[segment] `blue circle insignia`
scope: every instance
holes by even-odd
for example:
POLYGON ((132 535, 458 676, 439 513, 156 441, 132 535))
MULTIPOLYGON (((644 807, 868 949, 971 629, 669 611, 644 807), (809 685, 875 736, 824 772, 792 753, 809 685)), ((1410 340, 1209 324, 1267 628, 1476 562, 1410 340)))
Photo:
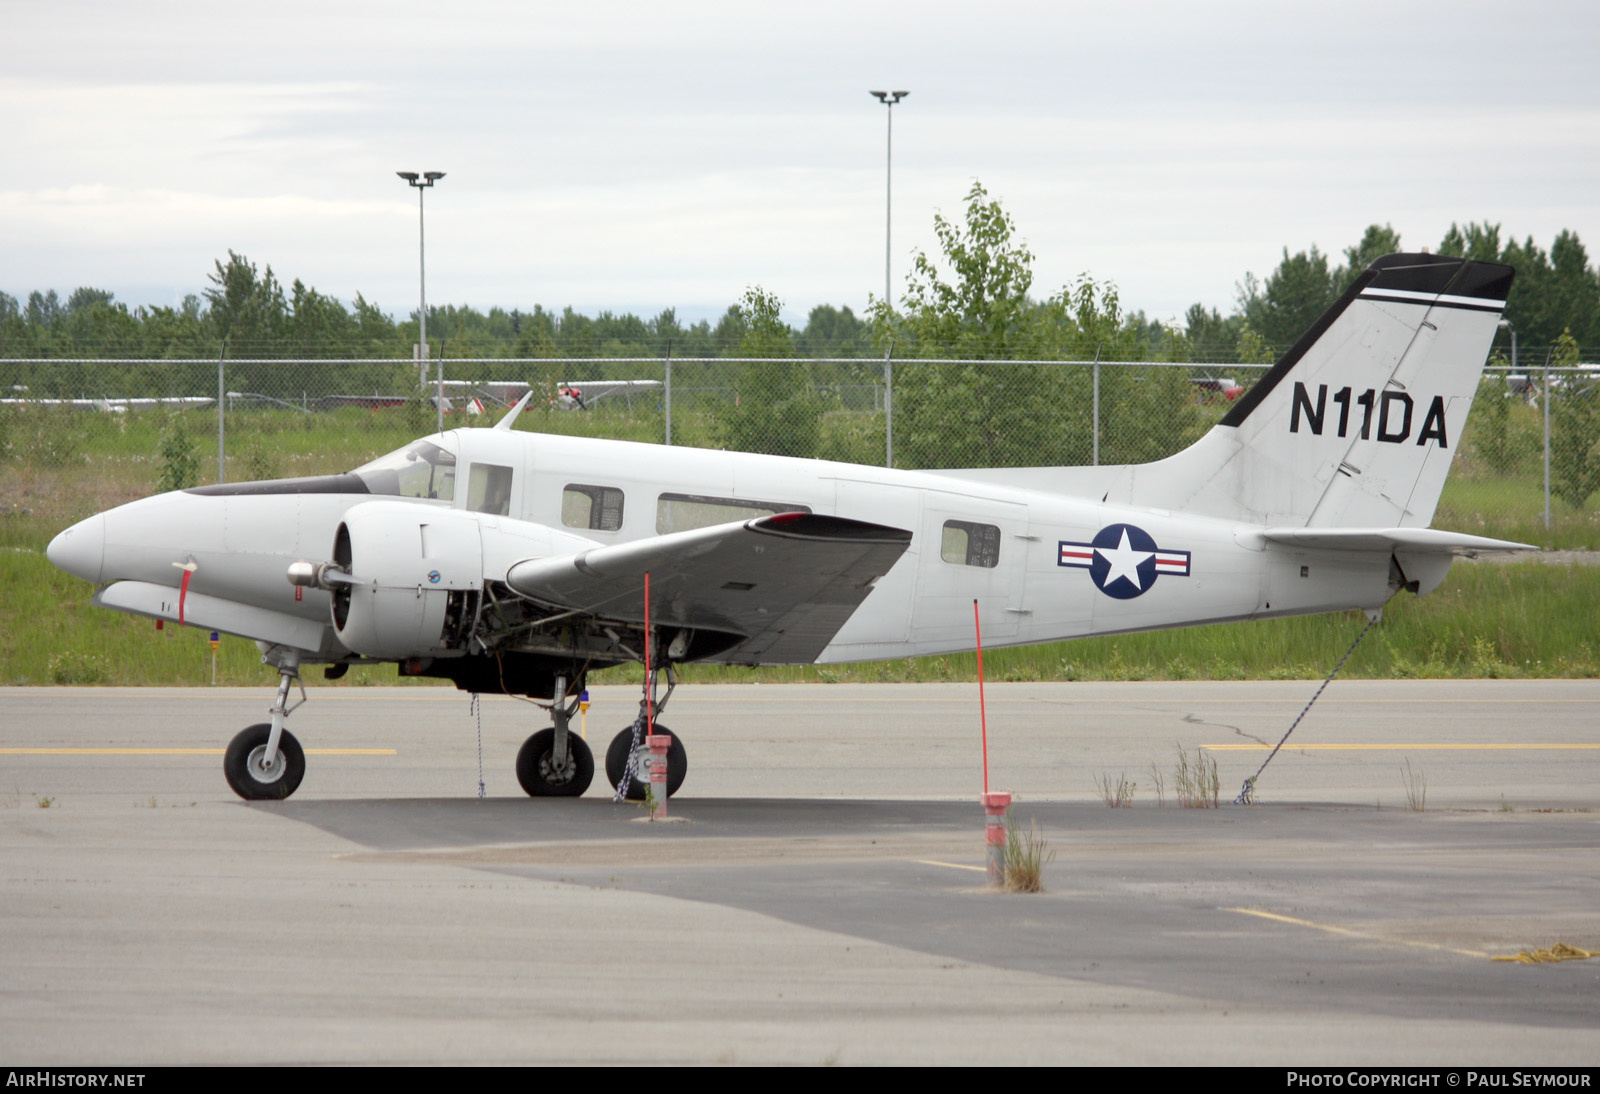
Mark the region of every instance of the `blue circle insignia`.
POLYGON ((1117 599, 1130 599, 1140 596, 1151 587, 1156 577, 1156 543, 1150 535, 1138 527, 1127 524, 1112 524, 1101 530, 1093 539, 1094 556, 1089 568, 1091 579, 1102 592, 1117 599))
POLYGON ((431 570, 427 576, 430 583, 437 584, 441 580, 441 576, 439 570, 431 570))

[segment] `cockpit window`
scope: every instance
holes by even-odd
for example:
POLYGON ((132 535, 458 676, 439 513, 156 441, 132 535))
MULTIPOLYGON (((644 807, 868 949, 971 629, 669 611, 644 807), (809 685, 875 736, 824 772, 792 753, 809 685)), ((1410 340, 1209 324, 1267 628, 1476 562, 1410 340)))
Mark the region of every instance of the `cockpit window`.
POLYGON ((364 481, 372 493, 406 497, 453 500, 456 469, 456 456, 429 441, 419 440, 405 448, 381 457, 355 469, 352 473, 364 481))

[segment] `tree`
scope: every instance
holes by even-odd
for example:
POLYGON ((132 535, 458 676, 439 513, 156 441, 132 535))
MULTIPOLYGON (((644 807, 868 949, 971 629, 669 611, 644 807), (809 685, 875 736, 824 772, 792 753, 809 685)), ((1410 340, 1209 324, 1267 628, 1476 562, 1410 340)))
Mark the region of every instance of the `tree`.
POLYGON ((209 303, 209 316, 218 336, 231 344, 237 355, 268 356, 271 341, 277 338, 285 321, 286 307, 283 291, 270 266, 260 275, 254 263, 230 250, 228 264, 216 261, 214 273, 207 276, 213 285, 204 294, 209 303))
POLYGON ((870 325, 858 318, 849 307, 837 308, 830 305, 818 305, 810 311, 806 327, 796 338, 797 351, 803 356, 816 357, 865 357, 870 351, 870 325))
POLYGON ((1244 319, 1238 314, 1223 318, 1215 307, 1207 311, 1203 304, 1197 302, 1189 308, 1185 316, 1185 332, 1197 360, 1204 361, 1210 360, 1227 361, 1234 360, 1234 351, 1244 328, 1244 319))
POLYGON ((780 317, 781 300, 759 286, 751 286, 733 309, 742 332, 735 351, 737 357, 779 359, 752 361, 737 371, 735 401, 721 406, 715 432, 718 442, 729 449, 787 456, 814 457, 817 451, 823 406, 811 390, 807 370, 801 362, 786 359, 794 357, 793 333, 780 317))
POLYGON ((1249 274, 1240 287, 1240 307, 1246 322, 1270 344, 1286 348, 1318 319, 1333 302, 1337 294, 1333 275, 1329 270, 1327 257, 1314 247, 1292 255, 1284 248, 1283 260, 1263 285, 1249 274))
POLYGON ((63 311, 56 291, 52 289, 45 293, 34 291, 29 294, 26 310, 27 323, 35 327, 49 327, 63 311))
POLYGON ((1438 254, 1455 257, 1464 257, 1472 260, 1497 262, 1502 260, 1503 253, 1500 240, 1501 225, 1484 223, 1469 223, 1463 228, 1453 222, 1438 248, 1438 254))
MULTIPOLYGON (((1578 373, 1557 373, 1563 384, 1560 394, 1551 400, 1551 493, 1575 508, 1582 508, 1587 499, 1600 488, 1600 391, 1590 378, 1578 373)), ((1579 346, 1569 331, 1563 331, 1557 342, 1551 365, 1558 368, 1571 368, 1579 363, 1579 346)))
MULTIPOLYGON (((1116 287, 1085 276, 1041 304, 1027 297, 1033 280, 1031 251, 1017 240, 1014 221, 978 182, 969 190, 963 225, 936 216, 935 229, 943 254, 942 265, 919 253, 909 275, 903 316, 879 304, 874 315, 879 339, 895 339, 894 419, 896 463, 909 467, 1007 466, 1088 463, 1094 451, 1092 373, 1085 368, 1011 363, 1032 358, 1136 359, 1141 352, 1138 330, 1122 313, 1116 287), (954 366, 900 361, 907 352, 915 357, 959 356, 969 363, 954 366)), ((1102 374, 1102 407, 1137 407, 1131 386, 1140 381, 1116 369, 1102 374)), ((1112 433, 1110 417, 1102 415, 1103 436, 1112 433)))
POLYGON ((1367 228, 1359 244, 1345 249, 1346 264, 1334 272, 1334 293, 1341 294, 1378 258, 1403 251, 1400 235, 1388 224, 1380 226, 1375 224, 1367 228))
MULTIPOLYGON (((953 280, 947 280, 925 252, 919 251, 914 259, 905 297, 904 334, 916 343, 921 356, 1010 357, 1026 337, 1032 255, 1026 246, 1015 240, 1015 224, 997 200, 991 200, 981 182, 974 182, 967 196, 964 229, 936 213, 935 232, 953 280)), ((893 317, 884 301, 877 308, 880 325, 893 317)))

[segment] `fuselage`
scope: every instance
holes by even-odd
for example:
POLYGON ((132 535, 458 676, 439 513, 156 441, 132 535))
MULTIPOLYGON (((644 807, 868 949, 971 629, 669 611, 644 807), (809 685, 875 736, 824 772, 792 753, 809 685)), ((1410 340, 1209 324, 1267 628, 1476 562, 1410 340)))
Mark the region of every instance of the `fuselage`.
MULTIPOLYGON (((285 575, 290 563, 331 559, 335 532, 348 509, 393 494, 420 506, 476 512, 478 521, 535 532, 536 551, 556 555, 797 508, 911 531, 911 544, 817 660, 856 661, 972 649, 976 601, 984 645, 1021 645, 1083 636, 1382 605, 1389 588, 1388 552, 1315 551, 1268 543, 1257 526, 947 475, 752 454, 488 429, 458 429, 428 438, 442 464, 429 470, 389 458, 399 474, 376 472, 319 480, 315 490, 268 485, 163 494, 108 511, 68 529, 50 547, 51 559, 64 569, 104 586, 123 581, 177 592, 190 565, 189 597, 238 607, 219 627, 260 640, 298 646, 311 655, 339 657, 326 592, 289 585, 285 575)), ((106 605, 160 616, 146 601, 118 601, 112 588, 106 605)), ((511 559, 484 558, 485 569, 502 569, 511 559)))

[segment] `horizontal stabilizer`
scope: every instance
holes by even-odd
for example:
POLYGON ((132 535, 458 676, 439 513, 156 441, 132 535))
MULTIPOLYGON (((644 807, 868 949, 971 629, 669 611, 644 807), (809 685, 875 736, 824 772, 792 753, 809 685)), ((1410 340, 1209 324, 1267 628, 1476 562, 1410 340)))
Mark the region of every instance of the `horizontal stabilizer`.
POLYGON ((1429 528, 1347 528, 1298 527, 1294 528, 1267 528, 1262 534, 1267 541, 1309 548, 1356 551, 1402 551, 1412 553, 1432 553, 1471 557, 1479 554, 1535 551, 1540 549, 1533 545, 1429 528))
POLYGON ((651 625, 719 631, 744 639, 710 660, 744 664, 812 663, 871 591, 871 584, 893 566, 912 541, 908 531, 837 517, 791 512, 512 564, 505 580, 516 593, 549 607, 636 624, 644 617, 643 578, 651 574, 651 625))

